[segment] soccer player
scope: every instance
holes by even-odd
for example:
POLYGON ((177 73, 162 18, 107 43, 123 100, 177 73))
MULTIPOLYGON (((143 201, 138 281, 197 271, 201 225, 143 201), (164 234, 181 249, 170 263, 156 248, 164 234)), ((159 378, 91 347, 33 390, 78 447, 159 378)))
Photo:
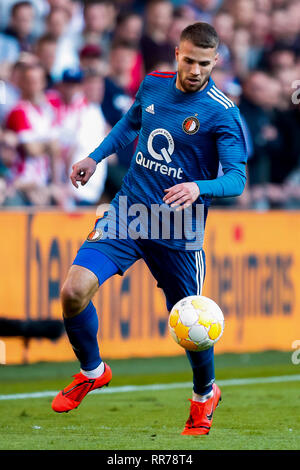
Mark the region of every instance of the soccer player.
MULTIPOLYGON (((65 326, 70 342, 81 365, 80 373, 76 374, 73 382, 56 396, 51 405, 56 412, 65 412, 77 407, 88 392, 108 384, 112 376, 111 369, 100 357, 97 339, 98 317, 91 299, 103 281, 116 274, 122 275, 137 259, 144 259, 159 286, 165 293, 168 311, 180 299, 189 295, 200 295, 205 275, 205 256, 202 246, 203 235, 208 207, 212 197, 238 196, 242 193, 246 179, 246 148, 238 108, 215 85, 210 75, 218 59, 218 36, 213 27, 206 23, 195 23, 182 30, 179 46, 174 49, 178 67, 177 73, 156 71, 147 75, 141 85, 131 108, 115 126, 101 144, 88 157, 73 165, 71 179, 75 187, 86 184, 94 172, 97 164, 104 158, 129 144, 139 135, 138 144, 129 169, 123 181, 122 187, 113 200, 110 207, 98 221, 79 250, 63 286, 61 294, 65 326), (152 210, 160 208, 151 221, 158 219, 163 233, 165 220, 170 220, 170 236, 153 236, 152 226, 139 219, 140 237, 135 230, 123 232, 127 220, 121 207, 125 202, 131 210, 129 218, 132 223, 133 208, 152 210), (188 212, 190 216, 192 230, 187 230, 179 237, 176 215, 188 212), (219 165, 222 164, 223 174, 217 178, 219 165)), ((214 352, 212 348, 200 352, 186 351, 193 373, 193 389, 189 416, 182 434, 187 435, 207 435, 212 425, 213 413, 221 398, 221 391, 215 383, 214 362, 214 352)))

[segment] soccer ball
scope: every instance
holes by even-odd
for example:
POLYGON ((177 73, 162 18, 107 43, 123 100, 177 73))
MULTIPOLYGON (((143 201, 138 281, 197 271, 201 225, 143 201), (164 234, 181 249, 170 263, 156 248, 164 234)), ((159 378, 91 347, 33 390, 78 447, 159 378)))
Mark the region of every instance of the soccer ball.
POLYGON ((170 312, 168 325, 172 338, 182 347, 190 351, 201 351, 209 348, 215 344, 222 336, 224 329, 224 316, 219 306, 211 299, 204 296, 189 296, 182 299, 175 304, 170 312))

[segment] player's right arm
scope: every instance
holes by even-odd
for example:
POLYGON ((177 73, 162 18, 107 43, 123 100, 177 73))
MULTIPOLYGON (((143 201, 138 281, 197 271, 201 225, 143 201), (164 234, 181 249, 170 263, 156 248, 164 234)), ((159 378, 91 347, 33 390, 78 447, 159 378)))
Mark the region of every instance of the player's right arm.
POLYGON ((101 143, 88 157, 73 165, 70 178, 74 186, 77 188, 78 186, 77 182, 81 182, 81 185, 85 185, 94 172, 97 164, 110 155, 119 152, 117 151, 124 148, 128 145, 138 136, 141 126, 141 117, 142 113, 141 102, 141 95, 144 81, 142 83, 137 93, 134 103, 128 111, 112 129, 110 132, 101 143))

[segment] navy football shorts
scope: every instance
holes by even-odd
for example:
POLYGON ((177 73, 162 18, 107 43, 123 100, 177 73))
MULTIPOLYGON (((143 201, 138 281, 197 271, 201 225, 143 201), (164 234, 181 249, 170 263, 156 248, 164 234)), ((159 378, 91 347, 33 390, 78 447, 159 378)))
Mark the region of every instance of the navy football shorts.
POLYGON ((132 238, 122 239, 118 238, 114 239, 97 239, 97 232, 93 231, 78 251, 77 256, 72 264, 82 266, 93 272, 97 277, 100 285, 107 279, 115 274, 123 275, 125 271, 133 265, 136 260, 143 259, 157 282, 157 286, 163 289, 166 299, 167 309, 170 311, 174 304, 184 297, 191 295, 201 295, 206 270, 205 259, 205 254, 203 250, 195 251, 181 251, 167 248, 156 241, 145 239, 141 239, 133 240, 132 238))

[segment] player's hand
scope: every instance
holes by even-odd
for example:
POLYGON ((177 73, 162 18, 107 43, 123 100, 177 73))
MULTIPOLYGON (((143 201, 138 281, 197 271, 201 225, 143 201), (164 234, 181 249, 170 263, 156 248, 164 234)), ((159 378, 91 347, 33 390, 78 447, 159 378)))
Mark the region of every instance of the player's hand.
POLYGON ((78 188, 78 186, 77 182, 81 182, 82 186, 86 184, 95 171, 97 163, 91 158, 90 157, 86 157, 86 158, 76 163, 72 166, 72 172, 70 176, 73 185, 77 188, 78 188))
POLYGON ((171 205, 171 207, 176 207, 176 211, 182 210, 188 207, 199 197, 200 193, 199 187, 196 183, 192 182, 188 182, 184 183, 180 183, 164 190, 166 194, 163 199, 164 202, 171 205))

